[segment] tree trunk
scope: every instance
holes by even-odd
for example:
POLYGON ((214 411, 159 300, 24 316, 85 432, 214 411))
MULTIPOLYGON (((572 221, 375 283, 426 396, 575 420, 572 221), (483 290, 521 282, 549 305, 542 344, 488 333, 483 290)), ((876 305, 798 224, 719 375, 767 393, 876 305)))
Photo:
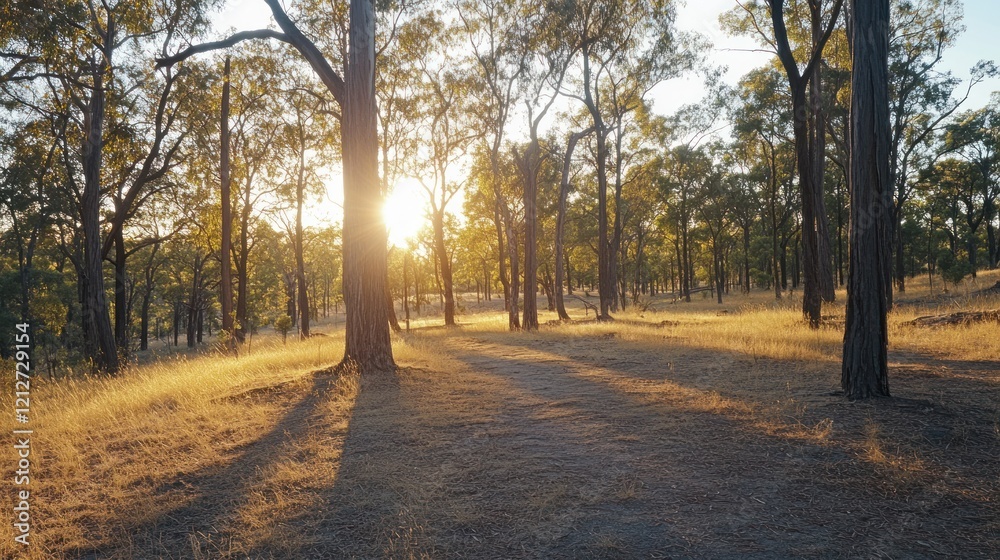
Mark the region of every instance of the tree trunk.
POLYGON ((140 327, 140 350, 144 351, 148 349, 149 317, 149 311, 151 303, 151 298, 152 290, 148 285, 144 290, 141 304, 140 327))
MULTIPOLYGON (((102 235, 100 226, 101 192, 100 184, 103 150, 103 127, 105 115, 105 98, 104 75, 111 62, 111 47, 106 47, 102 58, 94 72, 94 85, 88 109, 84 116, 83 168, 85 181, 80 206, 84 242, 83 321, 88 356, 97 368, 108 373, 116 373, 119 366, 118 351, 107 305, 103 274, 102 235)), ((106 45, 114 44, 114 20, 109 15, 106 45)))
MULTIPOLYGON (((823 221, 817 210, 822 208, 822 185, 815 185, 814 165, 818 157, 814 151, 815 143, 811 141, 810 108, 807 102, 807 88, 816 70, 820 65, 821 54, 839 16, 842 0, 836 0, 828 28, 824 33, 814 33, 813 47, 808 63, 801 72, 790 48, 784 20, 783 0, 770 0, 772 22, 778 54, 787 76, 792 96, 792 113, 796 156, 802 208, 802 252, 804 284, 803 291, 803 312, 812 328, 818 328, 821 314, 822 297, 821 274, 821 259, 829 256, 828 243, 825 251, 821 248, 819 236, 825 234, 827 228, 817 223, 823 221)), ((814 22, 821 17, 820 3, 811 4, 814 22)), ((832 287, 832 271, 829 282, 832 287)), ((818 79, 816 85, 818 91, 818 79)))
POLYGON ((888 245, 881 237, 887 232, 880 222, 886 220, 886 213, 880 211, 886 199, 892 196, 892 186, 889 182, 889 116, 888 69, 889 0, 851 0, 851 11, 854 32, 851 116, 851 149, 854 155, 851 162, 851 228, 848 273, 848 297, 842 371, 842 387, 848 399, 860 399, 889 396, 887 356, 887 306, 884 265, 889 256, 884 253, 888 245))
POLYGON ((221 266, 221 298, 222 329, 228 345, 232 348, 234 343, 233 336, 234 319, 233 312, 233 289, 231 273, 232 223, 230 157, 230 134, 229 123, 230 101, 230 59, 228 55, 225 59, 222 99, 220 139, 221 217, 221 244, 220 248, 221 266))
POLYGON ((516 234, 514 230, 513 219, 508 209, 505 208, 504 221, 504 226, 507 238, 508 259, 510 264, 510 306, 508 310, 509 330, 520 330, 521 327, 519 315, 520 277, 520 269, 517 249, 516 234))
POLYGON ((440 275, 444 317, 446 326, 455 326, 455 304, 453 280, 453 273, 451 263, 451 258, 447 250, 444 237, 444 212, 442 208, 434 214, 433 221, 435 253, 437 253, 440 275))
POLYGON ((524 300, 522 326, 525 330, 534 331, 538 330, 537 299, 536 295, 537 273, 537 199, 537 176, 533 173, 529 173, 529 176, 525 177, 524 194, 525 227, 524 242, 524 300))
POLYGON ((180 314, 181 304, 180 300, 174 302, 173 325, 173 342, 176 348, 179 344, 179 334, 180 314))
POLYGON ((586 104, 591 115, 596 136, 596 169, 598 184, 598 277, 599 309, 598 320, 605 321, 611 318, 609 313, 615 290, 615 272, 608 229, 608 214, 607 191, 608 186, 607 167, 608 149, 606 143, 607 130, 605 128, 603 118, 591 92, 592 80, 589 55, 589 48, 585 47, 582 54, 584 87, 586 104))
MULTIPOLYGON (((817 65, 813 70, 810 80, 812 104, 813 110, 811 120, 811 144, 814 194, 817 237, 817 253, 819 284, 822 299, 827 302, 835 302, 835 287, 832 263, 831 238, 829 232, 829 220, 826 210, 824 194, 826 131, 822 101, 822 65, 817 65)), ((810 4, 811 14, 813 49, 819 48, 823 32, 821 3, 810 4)))
POLYGON ((805 116, 808 112, 805 88, 800 86, 793 86, 793 115, 795 115, 794 134, 800 186, 802 222, 801 226, 803 287, 803 300, 802 311, 812 328, 818 328, 821 316, 822 296, 820 282, 820 272, 816 209, 816 189, 812 182, 812 154, 810 150, 809 132, 805 116))
POLYGON ((523 155, 517 158, 522 175, 524 188, 523 197, 525 226, 524 237, 524 300, 522 326, 525 330, 538 331, 537 299, 536 295, 537 275, 537 188, 538 174, 541 164, 541 150, 537 140, 533 139, 523 155))
POLYGON ((896 287, 899 293, 905 293, 905 264, 904 241, 902 235, 902 231, 901 224, 897 224, 893 229, 895 233, 895 238, 896 248, 895 252, 896 258, 896 287))
POLYGON ((300 340, 306 340, 310 335, 310 311, 304 260, 304 235, 302 218, 304 199, 305 178, 304 173, 305 161, 305 137, 300 122, 299 135, 299 170, 296 193, 296 213, 295 236, 296 281, 298 296, 299 328, 300 340))
POLYGON ((350 27, 349 52, 345 80, 346 99, 342 109, 342 140, 344 191, 343 251, 344 261, 344 295, 346 311, 346 340, 343 364, 357 366, 361 372, 394 371, 394 367, 385 298, 385 283, 387 279, 387 236, 381 213, 383 199, 378 173, 378 140, 376 126, 376 101, 374 88, 375 56, 375 16, 373 0, 351 0, 349 10, 350 27))
POLYGON ((114 285, 115 301, 115 313, 114 318, 115 340, 120 353, 120 360, 128 362, 128 311, 126 265, 126 254, 123 230, 119 228, 114 235, 114 241, 115 259, 114 263, 115 275, 114 285))
POLYGON ((237 290, 235 320, 235 338, 241 344, 247 339, 248 319, 247 315, 248 281, 248 264, 250 248, 249 243, 249 233, 251 206, 251 198, 250 191, 252 179, 248 178, 245 185, 243 205, 241 210, 240 231, 240 244, 237 259, 237 290))

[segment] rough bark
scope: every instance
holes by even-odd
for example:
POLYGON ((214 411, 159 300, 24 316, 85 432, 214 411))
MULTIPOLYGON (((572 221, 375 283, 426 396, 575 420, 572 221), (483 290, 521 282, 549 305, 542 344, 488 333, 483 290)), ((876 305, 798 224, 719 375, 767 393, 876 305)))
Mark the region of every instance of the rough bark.
POLYGON ((381 215, 383 198, 378 173, 378 143, 376 121, 377 113, 374 86, 375 56, 375 16, 373 0, 352 0, 349 9, 349 55, 346 68, 342 126, 344 193, 343 253, 344 259, 344 295, 346 311, 346 340, 343 364, 358 367, 362 373, 395 370, 392 353, 385 297, 387 257, 386 232, 381 215))
POLYGON ((889 172, 889 104, 888 79, 889 0, 851 0, 851 15, 854 29, 851 118, 851 228, 848 273, 848 297, 842 369, 842 387, 848 399, 860 399, 889 396, 887 354, 887 319, 888 305, 885 284, 891 279, 884 274, 888 245, 883 237, 888 230, 882 224, 888 217, 879 208, 893 195, 889 172))

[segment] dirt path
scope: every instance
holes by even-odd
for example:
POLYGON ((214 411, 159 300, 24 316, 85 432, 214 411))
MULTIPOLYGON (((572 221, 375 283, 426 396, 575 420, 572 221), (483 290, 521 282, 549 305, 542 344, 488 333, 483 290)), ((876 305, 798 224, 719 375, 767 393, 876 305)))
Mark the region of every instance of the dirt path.
MULTIPOLYGON (((677 349, 649 352, 612 339, 547 341, 525 337, 487 334, 439 336, 429 342, 441 359, 407 368, 397 379, 368 381, 360 390, 344 446, 336 484, 324 495, 323 522, 309 527, 311 547, 303 554, 334 558, 678 558, 876 557, 880 558, 995 557, 999 548, 996 440, 986 411, 980 423, 963 421, 956 410, 933 418, 938 440, 921 433, 883 446, 889 436, 925 423, 934 406, 922 411, 919 400, 878 407, 852 406, 815 390, 822 380, 806 379, 808 390, 782 386, 777 398, 797 398, 803 413, 782 420, 783 408, 739 396, 739 385, 762 376, 740 357, 677 349), (714 392, 720 376, 731 376, 730 390, 714 392), (964 430, 959 442, 948 430, 964 430), (836 415, 837 426, 822 421, 836 415)), ((789 365, 771 364, 776 372, 789 365)))

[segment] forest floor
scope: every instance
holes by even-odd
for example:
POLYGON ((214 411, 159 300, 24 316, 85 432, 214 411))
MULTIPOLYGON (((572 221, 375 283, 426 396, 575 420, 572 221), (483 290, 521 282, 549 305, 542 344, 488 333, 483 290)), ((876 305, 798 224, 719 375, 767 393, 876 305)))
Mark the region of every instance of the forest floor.
MULTIPOLYGON (((704 300, 682 310, 672 305, 600 324, 586 320, 545 324, 538 333, 505 333, 502 316, 483 314, 454 329, 419 328, 396 338, 398 375, 361 379, 322 370, 340 351, 334 336, 266 350, 253 359, 204 356, 108 383, 47 388, 39 434, 36 538, 25 556, 36 558, 728 558, 996 558, 1000 542, 1000 325, 923 329, 902 324, 911 316, 959 305, 913 296, 890 326, 892 399, 852 404, 839 395, 838 318, 816 332, 803 327, 793 306, 728 305, 724 314, 704 300)), ((964 307, 999 307, 993 296, 964 302, 964 307)), ((7 534, 0 545, 4 559, 18 553, 7 534)))

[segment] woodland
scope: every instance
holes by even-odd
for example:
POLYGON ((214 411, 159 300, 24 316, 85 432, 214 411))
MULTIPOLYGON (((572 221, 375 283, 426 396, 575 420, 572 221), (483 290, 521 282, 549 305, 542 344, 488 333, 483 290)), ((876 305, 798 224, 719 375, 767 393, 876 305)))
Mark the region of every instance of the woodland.
MULTIPOLYGON (((668 0, 252 0, 271 18, 269 27, 237 30, 220 19, 226 0, 17 0, 0 5, 0 356, 6 371, 31 358, 34 541, 25 549, 5 529, 0 556, 16 558, 585 558, 992 557, 1000 545, 1000 94, 980 91, 1000 74, 989 54, 962 74, 945 70, 942 62, 964 36, 961 0, 735 0, 718 18, 719 33, 752 41, 768 62, 729 79, 708 36, 677 26, 681 2, 668 0), (679 83, 703 83, 704 99, 665 112, 663 101, 679 83)), ((14 381, 5 378, 0 415, 15 409, 14 381)))

